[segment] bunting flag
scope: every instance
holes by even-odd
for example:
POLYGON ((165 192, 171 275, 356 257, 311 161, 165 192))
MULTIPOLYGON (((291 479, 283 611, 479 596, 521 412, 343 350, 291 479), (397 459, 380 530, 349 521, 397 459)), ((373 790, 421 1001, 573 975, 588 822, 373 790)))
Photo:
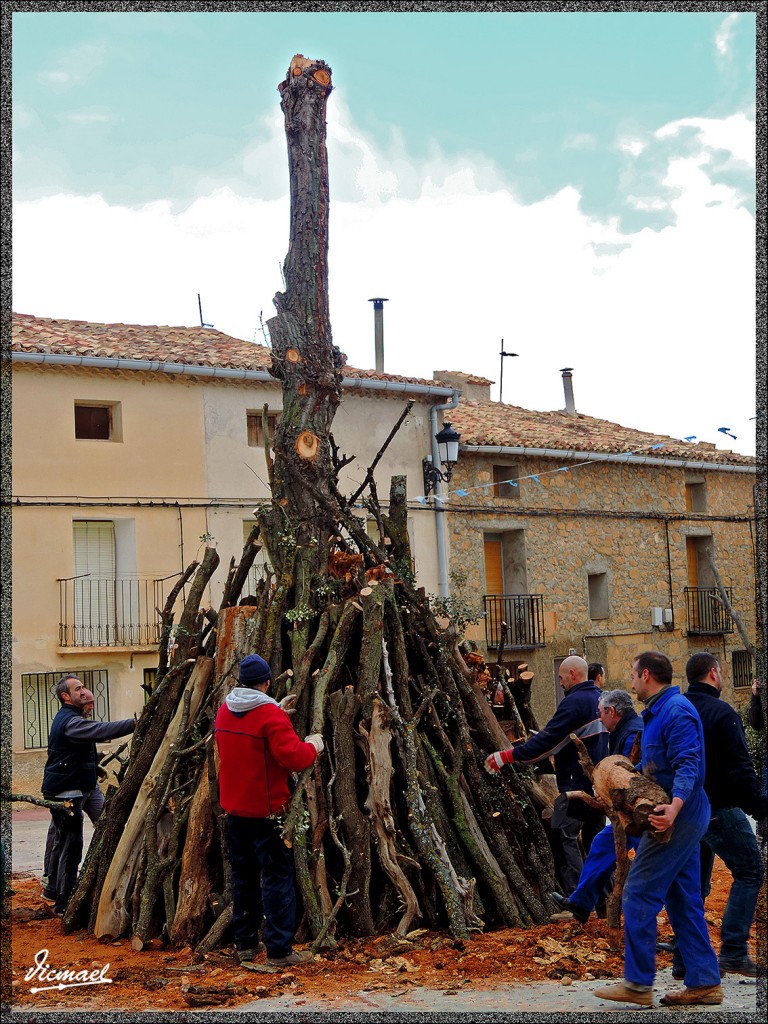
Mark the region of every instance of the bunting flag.
MULTIPOLYGON (((485 493, 496 487, 503 485, 519 488, 521 481, 530 480, 541 485, 541 477, 563 472, 570 473, 573 469, 596 464, 602 460, 587 460, 587 461, 568 466, 560 466, 555 469, 544 471, 515 479, 481 483, 473 486, 459 488, 454 491, 450 491, 435 495, 435 500, 444 505, 453 494, 459 497, 467 497, 471 491, 480 491, 485 493)), ((648 449, 639 449, 620 453, 626 456, 641 454, 648 449)), ((427 496, 417 496, 416 500, 423 506, 427 506, 429 502, 427 496)), ((665 447, 665 443, 658 443, 651 446, 648 450, 653 451, 665 447)), ((696 440, 694 435, 683 439, 687 441, 696 440)))
POLYGON ((729 427, 721 427, 716 429, 720 432, 725 434, 735 440, 739 438, 731 432, 729 427))

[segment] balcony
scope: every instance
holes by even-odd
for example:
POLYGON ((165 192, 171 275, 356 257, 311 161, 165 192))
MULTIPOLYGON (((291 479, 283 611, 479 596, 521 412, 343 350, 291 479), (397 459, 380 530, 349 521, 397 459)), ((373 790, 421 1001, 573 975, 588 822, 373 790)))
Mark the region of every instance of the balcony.
POLYGON ((161 623, 159 611, 164 606, 164 589, 165 579, 130 577, 99 578, 91 574, 58 580, 60 603, 59 648, 150 648, 160 643, 161 623))
MULTIPOLYGON (((688 628, 688 635, 720 635, 734 632, 733 621, 723 604, 720 594, 717 588, 686 587, 685 592, 688 628)), ((732 605, 732 588, 726 586, 724 589, 729 601, 732 605)))
POLYGON ((533 594, 517 594, 515 595, 487 595, 483 596, 486 637, 486 645, 488 649, 497 649, 502 642, 502 626, 506 624, 506 634, 503 640, 503 648, 507 650, 536 648, 545 646, 543 610, 543 595, 533 594))

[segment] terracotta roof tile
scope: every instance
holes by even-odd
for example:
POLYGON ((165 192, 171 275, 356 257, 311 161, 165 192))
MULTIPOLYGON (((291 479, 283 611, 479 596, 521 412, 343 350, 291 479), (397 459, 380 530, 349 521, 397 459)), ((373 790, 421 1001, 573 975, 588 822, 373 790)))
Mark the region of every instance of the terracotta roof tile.
POLYGON ((755 465, 753 457, 718 448, 711 443, 690 443, 659 434, 653 434, 625 427, 608 421, 579 414, 574 416, 561 411, 542 412, 500 403, 462 399, 456 409, 450 411, 450 421, 461 436, 461 443, 472 446, 490 446, 517 447, 616 454, 631 452, 656 457, 739 465, 755 465), (664 445, 657 450, 652 450, 654 445, 664 445))
MULTIPOLYGON (((32 315, 14 313, 12 317, 12 350, 19 352, 37 352, 140 360, 241 369, 268 370, 271 364, 271 349, 263 345, 234 338, 212 328, 157 326, 119 324, 100 324, 80 321, 39 318, 32 315)), ((409 377, 344 366, 343 371, 346 376, 369 380, 442 386, 440 381, 409 377)))

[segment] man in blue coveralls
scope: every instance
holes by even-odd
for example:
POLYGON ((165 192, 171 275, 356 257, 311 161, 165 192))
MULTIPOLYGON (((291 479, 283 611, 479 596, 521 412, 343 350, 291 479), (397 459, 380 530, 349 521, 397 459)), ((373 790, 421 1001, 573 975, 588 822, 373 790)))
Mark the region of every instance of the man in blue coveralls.
POLYGON ((599 998, 648 1006, 652 1005, 656 960, 657 915, 664 905, 686 965, 685 987, 662 996, 662 1005, 721 1004, 723 997, 717 958, 709 938, 701 894, 699 844, 709 825, 710 806, 704 790, 705 771, 703 729, 695 709, 672 683, 673 667, 666 655, 649 650, 633 660, 632 687, 643 705, 643 766, 650 769, 656 781, 671 795, 669 803, 658 805, 648 819, 658 834, 674 827, 667 842, 660 842, 648 833, 642 836, 625 885, 622 905, 625 924, 625 960, 624 981, 595 990, 599 998))

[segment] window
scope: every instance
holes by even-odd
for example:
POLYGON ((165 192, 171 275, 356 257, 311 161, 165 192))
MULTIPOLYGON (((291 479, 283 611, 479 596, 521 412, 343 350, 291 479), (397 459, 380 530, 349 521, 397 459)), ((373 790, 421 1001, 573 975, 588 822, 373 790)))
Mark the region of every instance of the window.
POLYGON ((754 678, 753 674, 752 659, 750 652, 746 650, 734 650, 732 653, 732 666, 733 686, 736 688, 747 687, 751 687, 754 678))
POLYGON ((707 502, 706 485, 704 477, 699 475, 694 475, 690 474, 686 474, 685 487, 685 498, 686 510, 696 513, 703 513, 707 512, 707 502))
POLYGON ((520 495, 519 476, 519 471, 517 465, 493 465, 493 481, 494 485, 493 494, 494 498, 519 499, 520 495))
MULTIPOLYGON (((56 682, 64 675, 64 671, 55 672, 22 674, 22 710, 24 734, 24 749, 46 748, 51 724, 61 705, 55 694, 56 682)), ((94 693, 94 706, 93 719, 97 721, 109 721, 108 673, 107 669, 75 669, 70 673, 81 679, 85 687, 94 693)))
MULTIPOLYGON (((247 440, 248 446, 263 448, 264 444, 263 425, 263 412, 259 412, 247 411, 247 440)), ((277 412, 269 412, 267 417, 269 434, 269 442, 271 446, 274 442, 275 430, 281 414, 277 412)))
POLYGON ((120 403, 76 402, 74 407, 75 429, 75 439, 84 440, 122 441, 121 416, 120 403))
MULTIPOLYGON (((258 583, 271 569, 266 553, 266 549, 262 546, 256 556, 240 595, 240 599, 250 596, 255 595, 258 583)), ((247 541, 254 524, 253 520, 243 522, 243 545, 247 541)))
POLYGON ((592 620, 608 618, 609 614, 608 585, 607 573, 602 573, 588 574, 589 615, 592 620))
POLYGON ((153 692, 155 687, 157 672, 157 668, 145 668, 143 671, 143 680, 142 687, 144 694, 144 703, 146 704, 153 692))

